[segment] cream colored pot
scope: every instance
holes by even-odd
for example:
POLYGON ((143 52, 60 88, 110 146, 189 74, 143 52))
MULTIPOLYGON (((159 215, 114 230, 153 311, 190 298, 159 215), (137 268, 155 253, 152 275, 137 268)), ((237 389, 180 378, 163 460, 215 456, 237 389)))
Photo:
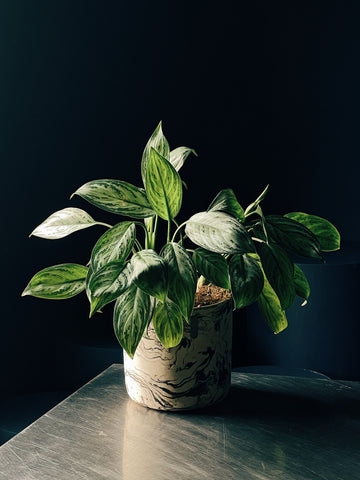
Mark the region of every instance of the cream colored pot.
POLYGON ((213 404, 223 399, 229 391, 231 379, 232 312, 233 305, 231 299, 217 304, 195 308, 191 316, 189 324, 184 323, 184 334, 182 340, 178 346, 168 349, 163 347, 158 339, 151 322, 147 334, 142 339, 132 360, 124 351, 124 360, 125 382, 128 394, 132 400, 146 407, 158 410, 182 410, 202 408, 213 404))

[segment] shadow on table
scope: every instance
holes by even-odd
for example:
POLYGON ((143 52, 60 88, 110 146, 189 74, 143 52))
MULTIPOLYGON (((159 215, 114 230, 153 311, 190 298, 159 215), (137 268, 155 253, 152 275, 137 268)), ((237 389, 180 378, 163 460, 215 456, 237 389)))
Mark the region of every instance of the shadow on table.
POLYGON ((359 416, 359 396, 350 386, 342 385, 334 386, 334 382, 325 380, 316 380, 304 382, 300 379, 295 379, 291 388, 286 389, 281 384, 277 386, 274 380, 274 389, 266 388, 254 388, 237 385, 232 386, 228 395, 220 404, 204 409, 201 414, 212 415, 217 412, 224 416, 249 416, 254 415, 264 417, 295 417, 302 418, 325 417, 342 414, 359 416))

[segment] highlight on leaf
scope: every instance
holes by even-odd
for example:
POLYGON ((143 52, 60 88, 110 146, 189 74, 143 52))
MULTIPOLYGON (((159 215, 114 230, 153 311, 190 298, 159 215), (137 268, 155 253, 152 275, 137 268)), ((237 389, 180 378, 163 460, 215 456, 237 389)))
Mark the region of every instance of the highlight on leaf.
POLYGON ((35 236, 47 239, 60 239, 76 231, 96 225, 103 224, 100 222, 96 222, 88 213, 81 209, 68 207, 56 212, 51 215, 37 227, 33 231, 29 236, 35 236))

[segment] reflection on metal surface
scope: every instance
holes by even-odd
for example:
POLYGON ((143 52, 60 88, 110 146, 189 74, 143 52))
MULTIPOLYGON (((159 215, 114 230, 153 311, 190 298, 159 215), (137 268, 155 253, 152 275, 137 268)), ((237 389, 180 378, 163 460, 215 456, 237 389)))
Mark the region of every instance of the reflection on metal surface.
POLYGON ((221 479, 262 480, 355 480, 359 478, 360 466, 359 440, 360 436, 360 416, 359 412, 360 388, 358 384, 315 379, 234 373, 229 396, 220 404, 200 411, 171 413, 150 410, 138 405, 129 399, 124 388, 122 366, 114 365, 0 448, 0 480, 137 480, 141 478, 148 480, 217 480, 221 479))

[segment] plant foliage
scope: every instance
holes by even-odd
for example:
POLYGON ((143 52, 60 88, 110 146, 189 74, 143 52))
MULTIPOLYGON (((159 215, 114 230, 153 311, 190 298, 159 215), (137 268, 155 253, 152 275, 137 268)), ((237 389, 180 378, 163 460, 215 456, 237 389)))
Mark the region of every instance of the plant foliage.
POLYGON ((106 226, 107 230, 100 237, 93 248, 88 266, 69 263, 45 268, 32 277, 23 294, 48 299, 66 299, 85 291, 90 303, 90 317, 110 302, 115 302, 113 320, 115 333, 124 350, 132 357, 150 322, 152 322, 159 339, 166 348, 174 347, 181 341, 184 321, 190 321, 199 276, 215 285, 231 291, 235 308, 242 308, 257 302, 266 322, 276 334, 287 328, 286 311, 298 296, 306 303, 310 294, 309 284, 303 272, 292 260, 293 254, 322 260, 322 252, 340 249, 340 235, 334 225, 320 217, 300 212, 293 212, 286 215, 263 215, 262 203, 268 193, 268 187, 244 210, 232 189, 222 189, 205 211, 196 213, 180 225, 176 220, 182 204, 183 184, 179 171, 190 154, 196 154, 192 148, 179 147, 171 151, 160 122, 144 148, 141 164, 142 188, 121 180, 101 179, 88 182, 76 190, 75 194, 101 209, 127 218, 112 226, 95 220, 83 210, 76 208, 66 208, 52 214, 33 231, 31 235, 49 239, 59 239, 79 230, 98 225, 106 226), (162 246, 157 246, 159 218, 167 223, 167 237, 162 246))

